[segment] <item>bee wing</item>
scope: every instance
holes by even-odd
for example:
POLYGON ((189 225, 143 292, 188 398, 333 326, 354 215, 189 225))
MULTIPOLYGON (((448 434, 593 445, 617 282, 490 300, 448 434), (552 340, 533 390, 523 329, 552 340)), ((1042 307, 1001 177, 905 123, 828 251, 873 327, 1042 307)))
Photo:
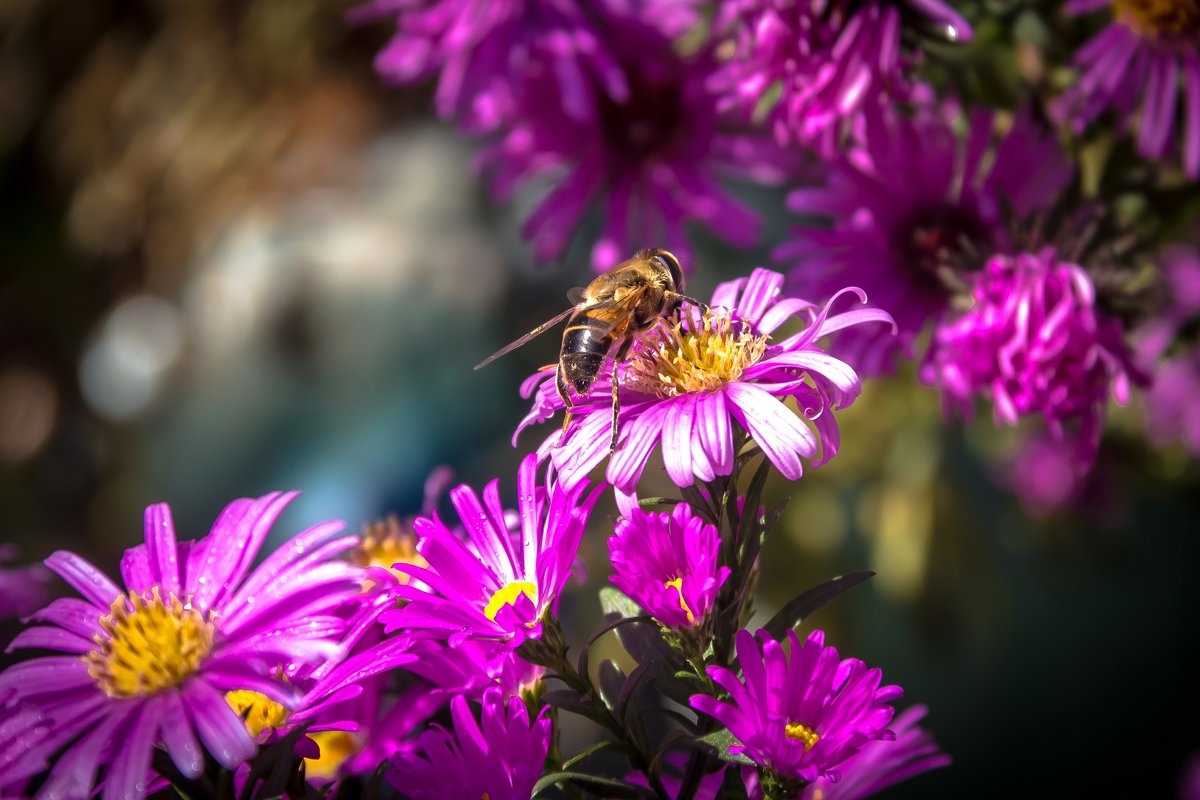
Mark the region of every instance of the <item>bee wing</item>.
POLYGON ((500 357, 523 345, 559 322, 575 311, 576 307, 572 306, 538 326, 528 333, 497 351, 476 365, 473 369, 478 370, 500 357))
POLYGON ((574 306, 578 306, 583 300, 586 291, 586 287, 574 287, 569 289, 566 296, 569 302, 574 306))

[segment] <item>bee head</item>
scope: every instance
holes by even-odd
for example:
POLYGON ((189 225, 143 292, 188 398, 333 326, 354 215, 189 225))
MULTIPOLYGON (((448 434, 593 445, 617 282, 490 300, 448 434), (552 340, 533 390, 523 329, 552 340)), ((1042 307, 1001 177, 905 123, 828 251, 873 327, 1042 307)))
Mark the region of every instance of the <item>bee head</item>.
POLYGON ((684 278, 679 260, 673 254, 668 251, 660 249, 655 249, 650 251, 653 259, 658 261, 660 265, 666 268, 671 276, 674 286, 674 291, 681 292, 684 290, 684 278))

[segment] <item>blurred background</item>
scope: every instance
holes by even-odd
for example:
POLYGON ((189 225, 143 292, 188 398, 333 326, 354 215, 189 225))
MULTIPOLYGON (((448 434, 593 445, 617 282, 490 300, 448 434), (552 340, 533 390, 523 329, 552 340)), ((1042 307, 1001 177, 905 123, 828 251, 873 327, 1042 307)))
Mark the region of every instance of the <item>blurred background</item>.
MULTIPOLYGON (((473 144, 431 118, 431 90, 388 88, 371 69, 389 26, 348 26, 342 0, 5 0, 0 7, 0 539, 19 548, 10 558, 23 565, 69 547, 109 570, 140 537, 143 507, 169 501, 183 537, 201 536, 228 500, 286 487, 304 491, 275 532, 280 538, 324 518, 341 518, 353 529, 392 511, 414 514, 429 470, 442 463, 476 486, 498 475, 511 494, 516 462, 541 433, 508 442, 526 406, 516 393, 520 380, 558 353, 555 333, 478 373, 472 364, 566 306, 566 291, 588 281, 589 230, 583 230, 561 265, 537 265, 517 232, 526 208, 490 205, 472 168, 473 144)), ((1174 797, 1199 740, 1200 686, 1193 680, 1200 653, 1197 517, 1200 473, 1182 450, 1147 447, 1137 401, 1114 416, 1096 470, 1079 486, 1065 461, 1029 456, 1041 444, 1030 434, 942 422, 937 396, 908 373, 867 385, 861 401, 843 415, 843 450, 832 464, 774 492, 794 494, 766 561, 760 606, 765 614, 804 587, 864 567, 880 574, 814 618, 845 654, 861 657, 932 709, 927 722, 956 764, 891 790, 891 797, 1174 797)), ((704 298, 718 281, 746 274, 787 231, 780 192, 738 187, 767 221, 761 250, 732 251, 699 233, 691 293, 704 298)), ((592 589, 606 582, 603 524, 584 543, 589 585, 565 605, 579 640, 599 614, 592 589)))

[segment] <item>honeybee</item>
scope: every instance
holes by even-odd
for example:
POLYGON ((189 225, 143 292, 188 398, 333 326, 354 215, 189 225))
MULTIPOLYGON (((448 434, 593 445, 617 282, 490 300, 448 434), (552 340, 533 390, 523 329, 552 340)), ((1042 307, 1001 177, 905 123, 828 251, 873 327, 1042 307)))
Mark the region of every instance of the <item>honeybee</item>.
POLYGON ((595 381, 606 357, 615 345, 610 453, 616 450, 619 403, 615 367, 624 360, 637 333, 651 328, 660 319, 672 315, 684 301, 705 308, 704 304, 683 294, 684 280, 678 259, 668 251, 660 249, 642 249, 630 258, 599 275, 586 287, 570 298, 575 304, 474 366, 477 370, 526 343, 567 317, 555 377, 557 392, 567 408, 562 430, 564 436, 571 420, 573 403, 568 387, 585 397, 595 381))

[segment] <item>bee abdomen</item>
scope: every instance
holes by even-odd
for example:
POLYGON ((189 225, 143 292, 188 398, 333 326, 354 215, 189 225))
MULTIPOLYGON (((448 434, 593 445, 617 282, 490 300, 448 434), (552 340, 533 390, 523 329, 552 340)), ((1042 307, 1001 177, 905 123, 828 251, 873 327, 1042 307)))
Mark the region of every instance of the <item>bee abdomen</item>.
POLYGON ((606 355, 613 344, 614 336, 609 326, 605 324, 592 325, 585 311, 573 317, 564 332, 560 360, 560 367, 565 374, 566 379, 579 395, 586 394, 597 377, 606 355))

